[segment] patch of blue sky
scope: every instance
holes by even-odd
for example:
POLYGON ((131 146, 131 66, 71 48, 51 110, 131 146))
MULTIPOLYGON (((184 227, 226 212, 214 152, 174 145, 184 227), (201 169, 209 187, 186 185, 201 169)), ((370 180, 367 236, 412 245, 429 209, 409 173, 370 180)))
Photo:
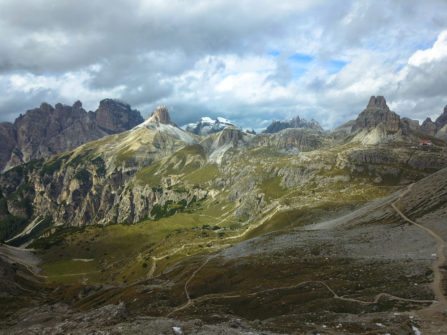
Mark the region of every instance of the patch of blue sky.
POLYGON ((269 56, 275 57, 279 57, 281 54, 282 53, 278 50, 270 50, 268 53, 269 56))
POLYGON ((333 74, 337 73, 343 69, 348 63, 348 62, 341 60, 330 60, 325 63, 326 70, 331 74, 333 74))
POLYGON ((308 69, 307 67, 299 66, 292 66, 291 69, 292 76, 294 79, 299 78, 305 74, 308 69))
POLYGON ((287 58, 291 72, 293 78, 296 79, 304 75, 308 70, 311 64, 314 60, 315 58, 312 56, 307 54, 295 53, 287 58))
POLYGON ((289 61, 300 64, 307 64, 313 61, 314 59, 314 57, 310 55, 306 54, 296 53, 288 57, 289 61))

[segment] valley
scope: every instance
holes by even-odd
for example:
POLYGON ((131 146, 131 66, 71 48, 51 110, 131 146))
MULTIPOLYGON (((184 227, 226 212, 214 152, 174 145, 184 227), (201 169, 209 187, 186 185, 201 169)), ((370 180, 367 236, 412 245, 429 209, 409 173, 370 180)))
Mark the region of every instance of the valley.
POLYGON ((47 333, 54 334, 69 331, 75 334, 103 331, 112 334, 172 333, 172 327, 179 327, 187 334, 316 334, 412 334, 415 328, 428 334, 446 331, 445 242, 447 238, 447 141, 414 127, 389 110, 383 97, 372 97, 366 109, 359 115, 351 129, 343 127, 327 133, 313 121, 295 119, 289 123, 274 123, 269 132, 257 134, 241 130, 227 120, 202 120, 187 131, 175 126, 165 106, 157 108, 149 119, 131 129, 86 143, 72 150, 11 168, 0 175, 0 234, 5 244, 0 251, 5 270, 8 279, 0 328, 11 334, 47 333), (20 250, 21 256, 7 257, 13 250, 20 250), (14 285, 23 281, 24 287, 14 285))

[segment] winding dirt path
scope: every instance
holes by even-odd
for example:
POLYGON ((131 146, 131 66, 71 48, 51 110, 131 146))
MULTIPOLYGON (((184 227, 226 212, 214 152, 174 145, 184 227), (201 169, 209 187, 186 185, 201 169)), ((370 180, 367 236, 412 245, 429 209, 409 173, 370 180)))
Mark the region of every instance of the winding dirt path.
MULTIPOLYGON (((250 225, 247 229, 240 233, 236 235, 230 236, 222 239, 218 238, 207 241, 202 242, 204 241, 183 244, 183 245, 170 251, 169 253, 159 256, 151 256, 152 263, 147 275, 146 278, 149 279, 153 278, 155 272, 157 267, 157 262, 166 258, 174 255, 187 248, 197 246, 206 243, 212 243, 216 242, 223 243, 227 241, 238 239, 243 237, 250 232, 264 224, 267 221, 277 214, 283 207, 276 203, 270 206, 266 212, 271 211, 271 213, 261 219, 258 224, 250 225)), ((221 248, 225 246, 225 244, 220 244, 221 248)), ((187 292, 184 293, 188 296, 187 292)), ((206 263, 209 261, 207 259, 206 263)), ((224 220, 219 222, 223 222, 224 220)))
POLYGON ((436 299, 435 306, 444 309, 442 310, 447 310, 447 300, 442 287, 443 276, 441 271, 441 267, 445 264, 446 259, 444 251, 446 246, 446 242, 444 241, 442 237, 432 230, 408 218, 396 205, 399 200, 411 191, 413 184, 411 184, 406 191, 402 193, 396 201, 391 204, 394 210, 406 221, 425 231, 427 233, 436 241, 436 261, 432 265, 432 269, 434 274, 434 278, 432 284, 432 289, 434 293, 436 299))
MULTIPOLYGON (((332 298, 344 301, 358 303, 364 305, 369 305, 376 304, 383 298, 388 298, 392 300, 424 304, 433 303, 433 300, 425 300, 409 299, 396 296, 383 292, 376 295, 372 301, 367 301, 341 296, 336 293, 329 285, 321 281, 304 281, 297 284, 288 286, 266 289, 250 293, 238 294, 210 294, 191 299, 187 290, 188 285, 185 284, 185 289, 188 299, 186 303, 176 308, 167 315, 167 318, 178 312, 186 309, 194 304, 209 300, 224 299, 232 299, 255 296, 276 291, 295 289, 304 286, 314 284, 318 284, 324 287, 332 294, 332 298)), ((193 278, 206 264, 210 259, 208 258, 206 262, 199 268, 195 271, 194 276, 190 277, 187 283, 189 284, 193 278)))
MULTIPOLYGON (((332 295, 334 299, 357 303, 365 305, 377 304, 383 298, 394 300, 415 303, 431 304, 431 306, 440 307, 444 309, 447 305, 447 300, 443 292, 442 285, 442 274, 440 268, 445 262, 445 258, 444 251, 446 242, 440 236, 430 229, 410 219, 402 213, 396 205, 399 200, 412 190, 413 183, 391 204, 392 208, 406 221, 425 231, 434 238, 437 244, 437 260, 433 264, 433 268, 434 278, 432 286, 436 300, 422 300, 402 298, 385 292, 378 293, 371 302, 358 299, 350 298, 338 295, 329 285, 322 281, 306 281, 293 285, 267 289, 255 292, 243 294, 213 294, 205 295, 191 300, 188 288, 190 283, 195 277, 215 255, 209 256, 191 275, 185 283, 184 288, 185 295, 187 299, 186 303, 174 309, 167 315, 168 317, 178 312, 186 309, 196 303, 214 299, 231 299, 244 297, 248 297, 280 290, 288 290, 311 284, 318 284, 326 288, 332 295)), ((279 207, 268 216, 269 219, 278 212, 279 207)), ((249 229, 233 238, 241 237, 248 233, 249 229)), ((257 227, 261 225, 261 224, 255 226, 257 227)), ((262 220, 264 223, 266 220, 262 220)))

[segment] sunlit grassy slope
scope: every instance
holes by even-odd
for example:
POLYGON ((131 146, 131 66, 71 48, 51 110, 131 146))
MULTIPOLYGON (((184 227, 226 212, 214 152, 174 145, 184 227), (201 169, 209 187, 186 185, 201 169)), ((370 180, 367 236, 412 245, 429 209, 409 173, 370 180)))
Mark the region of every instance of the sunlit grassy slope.
POLYGON ((173 187, 179 189, 197 187, 213 191, 213 195, 168 217, 162 217, 158 220, 149 220, 132 225, 91 226, 77 229, 60 230, 50 237, 36 241, 35 247, 40 248, 44 271, 49 281, 69 283, 85 282, 94 283, 130 283, 145 278, 149 275, 154 263, 154 258, 158 259, 153 276, 161 274, 168 267, 184 257, 200 253, 207 253, 226 247, 239 241, 273 231, 291 229, 330 218, 355 208, 371 200, 385 196, 398 189, 398 185, 374 182, 368 173, 354 175, 347 169, 335 164, 355 147, 349 144, 294 155, 281 153, 269 148, 254 148, 241 151, 235 150, 231 152, 231 163, 224 163, 220 166, 207 161, 205 151, 198 145, 184 147, 168 157, 139 169, 134 178, 135 184, 157 187, 161 185, 163 178, 172 177, 177 181, 173 187), (259 213, 248 218, 235 215, 241 204, 233 195, 244 192, 263 195, 265 203, 259 213), (223 187, 215 183, 218 178, 232 181, 223 187), (291 182, 289 175, 297 178, 291 182), (247 184, 253 189, 244 189, 247 184))
MULTIPOLYGON (((150 256, 159 257, 182 245, 188 245, 185 249, 173 255, 178 257, 187 254, 193 254, 208 249, 212 250, 215 239, 222 239, 233 234, 240 225, 232 216, 231 205, 218 203, 210 200, 205 209, 198 208, 192 213, 181 213, 155 221, 149 220, 133 225, 88 226, 84 228, 59 231, 50 238, 38 242, 37 246, 43 247, 41 254, 44 261, 43 268, 50 281, 69 283, 88 280, 90 282, 131 282, 139 278, 144 278, 148 272, 152 261, 150 256)), ((163 270, 163 263, 169 263, 170 257, 157 264, 158 271, 163 270)))

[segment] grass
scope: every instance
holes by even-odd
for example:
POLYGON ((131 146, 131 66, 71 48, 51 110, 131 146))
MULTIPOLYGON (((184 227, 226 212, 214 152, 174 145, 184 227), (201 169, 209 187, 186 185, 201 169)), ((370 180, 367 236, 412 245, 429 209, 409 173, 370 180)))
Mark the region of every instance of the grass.
POLYGON ((162 182, 163 177, 167 177, 173 175, 187 175, 186 179, 199 180, 200 182, 201 170, 205 178, 211 178, 215 176, 217 168, 207 167, 202 168, 205 158, 205 154, 202 147, 198 145, 193 145, 191 146, 187 146, 181 149, 168 158, 143 168, 138 171, 135 177, 136 182, 141 185, 159 186, 162 182))
POLYGON ((277 177, 272 177, 264 180, 261 184, 260 186, 261 190, 265 195, 267 201, 269 201, 274 199, 279 198, 285 194, 287 190, 282 187, 281 186, 281 177, 279 176, 275 176, 277 177))
MULTIPOLYGON (((35 242, 36 246, 48 245, 46 249, 41 249, 40 253, 43 260, 44 274, 48 276, 51 282, 70 283, 76 283, 86 279, 93 283, 128 283, 145 277, 151 264, 151 256, 160 256, 182 245, 197 242, 197 245, 187 249, 188 253, 206 252, 207 241, 218 238, 222 231, 207 228, 216 226, 218 219, 205 215, 200 211, 192 213, 180 213, 154 221, 149 220, 133 225, 122 225, 94 226, 77 229, 62 230, 50 238, 50 243, 45 244, 45 239, 41 239, 35 242), (94 262, 77 262, 72 259, 94 259, 94 262)), ((185 256, 184 252, 161 261, 157 267, 160 271, 174 259, 179 259, 185 256)), ((229 229, 230 222, 222 222, 221 229, 229 229)))
POLYGON ((162 178, 162 174, 158 174, 158 169, 160 168, 161 164, 159 163, 155 163, 155 164, 145 167, 139 170, 136 175, 135 179, 138 184, 143 185, 145 184, 153 186, 159 186, 161 183, 162 178))
POLYGON ((211 181, 219 176, 219 170, 217 165, 215 164, 208 164, 191 172, 187 174, 182 179, 188 183, 195 185, 202 185, 211 181))

